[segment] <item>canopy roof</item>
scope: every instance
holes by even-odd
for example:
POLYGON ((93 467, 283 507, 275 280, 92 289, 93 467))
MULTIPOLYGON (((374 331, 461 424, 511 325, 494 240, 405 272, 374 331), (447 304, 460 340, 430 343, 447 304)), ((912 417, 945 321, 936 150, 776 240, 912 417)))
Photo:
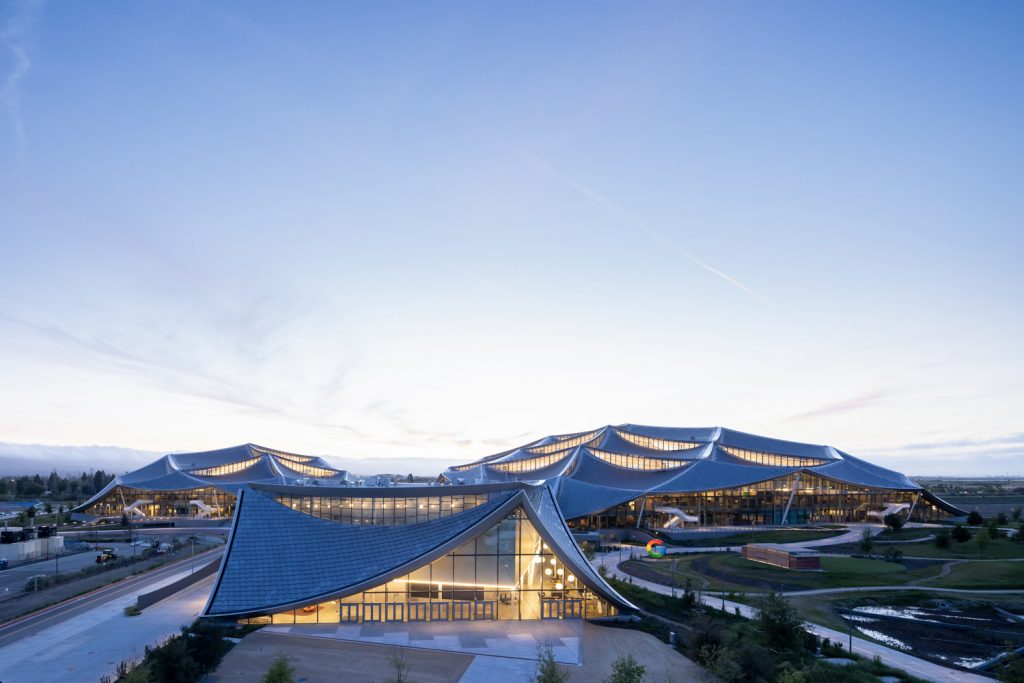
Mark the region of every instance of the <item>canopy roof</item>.
POLYGON ((551 436, 463 465, 450 467, 439 480, 454 483, 478 483, 517 480, 546 481, 553 485, 565 516, 570 519, 591 514, 647 494, 688 493, 741 487, 801 472, 857 487, 926 493, 926 497, 953 514, 967 513, 925 492, 923 488, 901 473, 872 464, 827 445, 809 444, 760 436, 724 428, 676 428, 623 424, 582 432, 551 436))
MULTIPOLYGON (((307 487, 295 487, 252 485, 241 490, 226 553, 210 598, 202 614, 207 617, 247 617, 293 609, 351 595, 382 584, 432 562, 492 527, 517 508, 522 509, 543 539, 568 568, 593 591, 620 609, 637 609, 607 584, 588 562, 566 526, 549 487, 516 483, 469 488, 488 494, 489 501, 453 515, 415 524, 373 525, 348 524, 317 517, 293 509, 274 500, 275 493, 298 497, 322 494, 307 487), (273 550, 268 552, 268 540, 272 540, 273 550)), ((349 496, 376 496, 382 493, 371 488, 332 489, 331 493, 349 496)), ((402 487, 402 496, 437 496, 437 487, 402 487)))
POLYGON ((334 468, 321 457, 289 453, 249 443, 237 446, 209 451, 168 454, 151 463, 133 471, 116 476, 107 486, 72 512, 83 512, 118 486, 150 491, 187 490, 211 486, 233 494, 243 485, 253 483, 268 483, 291 484, 316 482, 334 486, 347 484, 350 480, 347 472, 334 468))

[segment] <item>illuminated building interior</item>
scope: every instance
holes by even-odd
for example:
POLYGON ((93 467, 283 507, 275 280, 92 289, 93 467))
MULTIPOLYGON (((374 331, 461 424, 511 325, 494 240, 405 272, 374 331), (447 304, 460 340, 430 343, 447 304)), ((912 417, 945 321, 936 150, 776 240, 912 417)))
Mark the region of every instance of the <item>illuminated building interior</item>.
POLYGON ((398 501, 384 491, 340 489, 328 496, 313 496, 308 487, 257 485, 246 487, 239 502, 226 555, 204 615, 211 618, 232 618, 249 623, 316 623, 418 621, 573 619, 610 616, 634 608, 597 574, 571 536, 549 488, 515 483, 465 488, 460 506, 437 499, 438 487, 408 488, 401 509, 434 509, 436 516, 425 519, 401 516, 380 524, 347 521, 332 510, 393 510, 398 501), (274 553, 267 553, 267 533, 274 536, 274 553))
POLYGON ((287 453, 249 444, 219 450, 166 455, 148 465, 128 473, 119 475, 89 500, 72 510, 73 520, 88 521, 126 516, 134 520, 182 517, 220 519, 229 518, 233 515, 237 490, 247 483, 328 483, 336 485, 350 481, 346 472, 332 468, 323 458, 287 453))
POLYGON ((506 620, 565 618, 584 618, 613 615, 617 610, 586 587, 543 541, 521 510, 517 510, 495 525, 450 553, 397 578, 352 595, 270 615, 243 619, 247 623, 318 623, 402 621, 506 620))

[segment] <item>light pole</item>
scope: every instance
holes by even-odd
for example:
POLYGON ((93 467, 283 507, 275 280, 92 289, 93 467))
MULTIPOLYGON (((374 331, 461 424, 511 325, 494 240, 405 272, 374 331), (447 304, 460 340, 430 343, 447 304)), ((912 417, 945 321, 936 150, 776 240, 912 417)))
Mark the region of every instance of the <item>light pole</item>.
POLYGON ((191 572, 189 573, 194 573, 194 537, 190 539, 191 551, 191 572))

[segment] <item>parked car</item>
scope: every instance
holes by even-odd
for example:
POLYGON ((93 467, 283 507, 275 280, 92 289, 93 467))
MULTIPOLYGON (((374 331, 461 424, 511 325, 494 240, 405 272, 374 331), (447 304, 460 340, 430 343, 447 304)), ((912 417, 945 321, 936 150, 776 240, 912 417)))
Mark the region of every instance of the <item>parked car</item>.
POLYGON ((0 559, 0 570, 4 570, 8 568, 9 564, 9 562, 7 558, 4 558, 0 559))

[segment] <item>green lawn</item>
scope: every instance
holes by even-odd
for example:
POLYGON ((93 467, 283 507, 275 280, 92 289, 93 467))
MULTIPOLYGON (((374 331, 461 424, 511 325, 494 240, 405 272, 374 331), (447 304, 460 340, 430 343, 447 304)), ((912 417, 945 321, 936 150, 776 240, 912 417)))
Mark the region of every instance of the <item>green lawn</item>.
POLYGON ((672 585, 671 563, 676 560, 676 585, 682 586, 687 578, 692 578, 694 588, 703 586, 705 590, 723 590, 735 592, 795 591, 825 588, 895 585, 902 585, 914 580, 937 576, 941 568, 938 564, 920 569, 908 570, 900 564, 868 559, 830 556, 822 558, 822 571, 793 571, 747 560, 734 553, 703 553, 685 556, 672 556, 659 560, 628 563, 623 569, 640 577, 672 585))
POLYGON ((976 544, 976 530, 975 535, 968 543, 960 544, 952 540, 949 549, 940 549, 932 542, 923 542, 919 544, 909 544, 900 548, 907 557, 921 557, 945 559, 1007 559, 1024 558, 1024 543, 1004 538, 990 540, 987 548, 983 556, 979 551, 976 544))
POLYGON ((954 565, 949 576, 925 582, 923 585, 948 588, 983 589, 1024 589, 1024 562, 980 562, 974 561, 961 563, 954 565))
POLYGON ((665 541, 671 545, 683 547, 712 547, 741 545, 749 543, 786 543, 798 541, 809 541, 830 538, 846 532, 841 529, 816 529, 812 530, 792 529, 777 529, 728 534, 676 541, 672 540, 665 541))

